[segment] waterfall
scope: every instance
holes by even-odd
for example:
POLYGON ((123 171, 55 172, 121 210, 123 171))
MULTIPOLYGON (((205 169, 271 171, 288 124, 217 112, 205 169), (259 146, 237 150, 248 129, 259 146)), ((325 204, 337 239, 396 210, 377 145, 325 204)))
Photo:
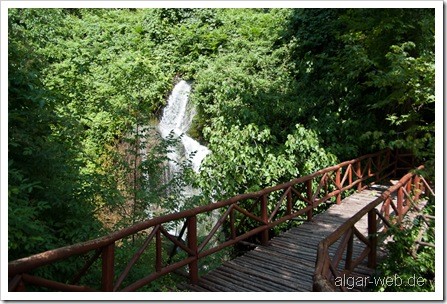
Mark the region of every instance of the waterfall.
POLYGON ((162 117, 158 126, 158 129, 162 137, 166 139, 173 131, 175 137, 181 137, 181 145, 168 154, 169 160, 169 177, 171 177, 179 170, 178 163, 184 158, 191 160, 193 171, 199 172, 201 163, 205 156, 210 153, 210 150, 186 134, 190 127, 193 118, 196 113, 195 108, 188 104, 191 85, 182 79, 173 89, 169 97, 167 106, 164 108, 162 117))
MULTIPOLYGON (((158 126, 158 129, 162 137, 166 139, 173 133, 174 137, 180 137, 180 145, 176 147, 168 154, 169 162, 169 172, 165 178, 168 182, 180 169, 178 165, 185 158, 191 160, 192 168, 198 174, 202 161, 211 151, 206 147, 186 134, 190 127, 196 111, 194 106, 188 103, 191 90, 191 85, 182 79, 173 89, 168 99, 167 106, 163 109, 163 114, 158 126)), ((214 210, 206 220, 198 224, 198 230, 207 229, 206 226, 213 226, 217 221, 219 217, 218 211, 214 210)), ((183 190, 180 200, 188 198, 201 193, 199 189, 195 189, 190 186, 183 190)), ((181 224, 169 230, 172 235, 178 235, 181 228, 181 224)), ((185 202, 178 201, 180 205, 185 202)))

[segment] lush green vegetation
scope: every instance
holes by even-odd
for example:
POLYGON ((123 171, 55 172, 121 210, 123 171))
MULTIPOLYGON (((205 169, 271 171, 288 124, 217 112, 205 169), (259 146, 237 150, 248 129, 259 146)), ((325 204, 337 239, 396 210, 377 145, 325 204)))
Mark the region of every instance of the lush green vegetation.
POLYGON ((387 244, 386 248, 388 255, 380 264, 376 272, 376 284, 372 290, 377 291, 397 292, 398 291, 435 291, 435 248, 433 247, 435 238, 434 225, 434 220, 427 217, 435 214, 434 198, 432 197, 428 202, 422 213, 417 216, 412 222, 408 220, 404 222, 405 230, 398 226, 391 227, 387 232, 386 237, 393 237, 387 244), (393 284, 388 283, 382 278, 393 278, 393 284))
POLYGON ((95 237, 145 218, 147 209, 178 210, 177 200, 184 186, 190 183, 203 189, 203 197, 194 198, 185 207, 259 189, 304 175, 337 162, 386 147, 408 149, 433 173, 434 165, 434 10, 430 9, 9 9, 9 17, 8 184, 9 260, 95 237), (194 175, 186 162, 181 166, 185 169, 169 184, 161 183, 167 152, 176 140, 161 141, 153 127, 177 78, 193 81, 191 99, 199 109, 191 134, 209 147, 212 152, 205 160, 199 175, 194 175), (146 150, 146 158, 141 157, 142 150, 146 150))

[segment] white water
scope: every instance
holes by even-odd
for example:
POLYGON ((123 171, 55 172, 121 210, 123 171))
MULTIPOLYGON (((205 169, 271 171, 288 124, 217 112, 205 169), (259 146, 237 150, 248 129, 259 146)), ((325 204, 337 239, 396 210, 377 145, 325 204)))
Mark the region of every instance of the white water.
MULTIPOLYGON (((181 138, 180 145, 168 154, 169 159, 169 171, 166 177, 167 182, 180 170, 178 163, 185 159, 190 159, 193 170, 198 173, 203 160, 211 151, 207 148, 186 134, 190 127, 193 118, 196 113, 195 109, 192 105, 188 105, 189 97, 191 90, 190 84, 185 81, 181 80, 173 89, 169 97, 167 106, 164 108, 162 117, 158 126, 158 129, 162 137, 166 139, 173 133, 174 137, 181 138)), ((199 230, 204 229, 206 225, 214 226, 219 216, 218 214, 213 214, 203 223, 199 224, 199 230)), ((182 192, 183 199, 199 194, 201 190, 190 187, 186 187, 182 192)), ((180 225, 168 231, 174 235, 179 235, 180 225)))
POLYGON ((169 175, 172 176, 179 170, 178 163, 184 158, 191 159, 192 167, 195 172, 199 172, 202 161, 206 155, 210 153, 210 150, 186 134, 190 127, 193 118, 196 113, 194 107, 188 105, 188 101, 191 88, 190 84, 183 80, 181 80, 174 88, 168 100, 168 104, 163 111, 163 115, 159 124, 158 129, 162 137, 166 139, 172 131, 175 137, 181 137, 181 146, 176 148, 174 151, 168 154, 170 171, 169 175))

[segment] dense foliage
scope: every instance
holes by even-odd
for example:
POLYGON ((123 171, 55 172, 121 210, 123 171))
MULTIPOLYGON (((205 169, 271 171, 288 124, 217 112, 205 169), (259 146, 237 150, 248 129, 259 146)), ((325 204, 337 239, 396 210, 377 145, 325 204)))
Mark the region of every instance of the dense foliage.
POLYGON ((409 149, 431 171, 434 167, 434 10, 428 9, 9 9, 8 49, 9 79, 8 122, 9 260, 91 238, 144 219, 148 210, 177 211, 182 188, 191 183, 203 190, 203 196, 194 198, 184 207, 270 186, 362 154, 386 147, 409 149), (190 80, 193 85, 191 100, 198 109, 191 134, 209 147, 212 152, 205 160, 199 175, 193 175, 186 160, 182 165, 184 170, 167 185, 163 180, 166 153, 175 143, 175 139, 163 140, 153 131, 167 97, 178 78, 190 80))
POLYGON ((51 42, 53 32, 42 26, 50 20, 59 22, 62 18, 61 13, 43 14, 39 11, 22 11, 10 14, 9 24, 10 28, 9 45, 9 79, 8 122, 9 143, 8 186, 9 200, 8 204, 9 224, 9 257, 12 259, 82 240, 98 235, 99 223, 95 220, 93 212, 95 207, 92 203, 95 195, 94 189, 85 185, 86 178, 81 177, 81 169, 86 165, 77 155, 77 145, 80 139, 77 132, 78 123, 72 116, 60 117, 57 109, 59 100, 56 92, 49 90, 42 82, 44 67, 49 64, 49 59, 38 51, 42 48, 40 36, 47 33, 51 42))
POLYGON ((318 9, 320 10, 300 10, 294 15, 292 25, 296 34, 291 37, 294 42, 293 52, 296 63, 295 76, 297 80, 299 96, 312 106, 304 108, 303 116, 310 128, 319 130, 325 147, 337 155, 354 156, 373 148, 391 147, 408 149, 424 160, 434 159, 434 10, 420 9, 364 9, 332 10, 318 9))
POLYGON ((412 221, 407 220, 404 224, 407 229, 402 229, 398 226, 393 226, 387 233, 385 237, 393 238, 386 244, 385 248, 388 254, 384 260, 380 263, 376 272, 375 286, 372 286, 372 290, 377 291, 395 292, 400 291, 435 291, 435 249, 433 246, 435 238, 434 225, 434 219, 426 216, 434 216, 435 211, 434 200, 432 196, 423 212, 412 221), (394 285, 386 281, 382 278, 396 278, 394 285))

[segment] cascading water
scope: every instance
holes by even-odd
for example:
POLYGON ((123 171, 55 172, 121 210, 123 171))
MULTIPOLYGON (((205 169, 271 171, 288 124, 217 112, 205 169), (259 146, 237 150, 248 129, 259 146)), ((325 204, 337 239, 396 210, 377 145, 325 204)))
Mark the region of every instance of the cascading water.
MULTIPOLYGON (((169 160, 169 171, 167 179, 171 178, 176 173, 179 171, 178 163, 184 158, 190 159, 194 171, 199 172, 201 163, 205 156, 210 153, 210 150, 186 134, 190 127, 193 118, 196 113, 194 107, 188 105, 188 101, 191 88, 190 84, 183 80, 181 80, 174 88, 168 100, 168 103, 164 110, 158 129, 162 137, 166 139, 172 132, 175 137, 181 137, 181 145, 168 154, 169 160)), ((185 196, 191 195, 186 191, 185 196)))
MULTIPOLYGON (((165 177, 165 181, 168 182, 181 170, 179 163, 188 158, 191 162, 192 168, 195 172, 199 172, 201 163, 205 156, 210 153, 210 150, 186 134, 190 127, 194 116, 196 114, 194 106, 188 105, 189 96, 191 89, 191 85, 182 79, 180 82, 176 84, 168 99, 167 106, 164 108, 162 117, 158 126, 158 130, 164 139, 168 138, 171 134, 176 138, 180 138, 180 144, 167 155, 169 159, 168 166, 168 171, 165 177)), ((178 205, 183 205, 185 199, 200 193, 200 190, 189 187, 183 189, 181 198, 179 198, 178 205)), ((172 235, 178 235, 181 225, 168 230, 172 235)))
MULTIPOLYGON (((192 168, 195 172, 199 172, 202 161, 211 151, 207 148, 186 134, 190 127, 194 116, 196 113, 194 106, 188 104, 189 96, 191 89, 191 85, 182 79, 173 89, 169 97, 167 106, 164 108, 162 117, 158 126, 158 129, 162 137, 166 139, 173 133, 174 137, 180 137, 180 145, 168 154, 169 162, 169 171, 166 177, 167 182, 180 170, 179 163, 185 158, 191 161, 192 168)), ((213 212, 204 222, 197 225, 199 231, 209 225, 213 226, 219 217, 219 215, 213 212)), ((182 191, 183 198, 179 199, 185 199, 194 195, 200 194, 200 190, 188 187, 182 191)), ((182 225, 180 225, 169 230, 172 235, 178 235, 182 225)))

